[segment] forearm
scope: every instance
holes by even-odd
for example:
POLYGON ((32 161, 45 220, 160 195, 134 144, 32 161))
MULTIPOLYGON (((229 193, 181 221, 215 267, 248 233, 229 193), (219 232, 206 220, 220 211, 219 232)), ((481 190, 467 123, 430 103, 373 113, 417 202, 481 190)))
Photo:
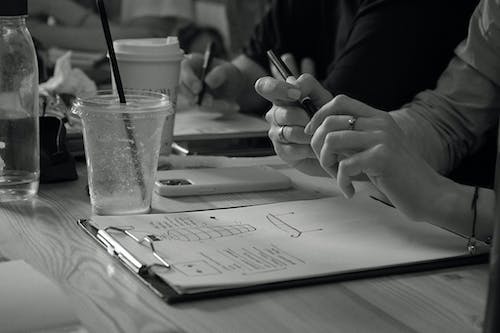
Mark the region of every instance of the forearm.
POLYGON ((240 70, 243 75, 245 81, 242 85, 243 88, 237 100, 241 108, 242 112, 263 113, 268 110, 265 110, 267 103, 265 99, 258 95, 254 88, 255 82, 261 77, 268 75, 268 73, 259 65, 246 56, 244 55, 240 55, 231 62, 240 70))
MULTIPOLYGON (((470 186, 461 185, 448 179, 444 179, 441 187, 437 188, 429 206, 427 221, 433 224, 449 230, 468 238, 472 235, 473 223, 474 217, 473 200, 475 188, 470 186)), ((476 218, 475 235, 477 239, 484 241, 490 239, 493 234, 493 227, 495 196, 493 190, 481 188, 477 191, 479 195, 476 204, 477 217, 476 218)))
POLYGON ((391 112, 393 117, 405 134, 412 149, 420 154, 434 169, 446 174, 454 168, 465 156, 474 152, 483 142, 484 134, 496 124, 496 111, 500 106, 500 99, 495 85, 469 65, 456 57, 452 61, 447 69, 442 75, 435 90, 422 92, 404 109, 391 112))

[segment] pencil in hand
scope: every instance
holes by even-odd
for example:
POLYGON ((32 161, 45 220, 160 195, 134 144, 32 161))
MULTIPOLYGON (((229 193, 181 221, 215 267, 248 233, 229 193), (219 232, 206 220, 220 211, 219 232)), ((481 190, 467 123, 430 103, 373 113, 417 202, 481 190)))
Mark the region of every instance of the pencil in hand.
POLYGON ((200 79, 202 83, 202 87, 200 92, 198 96, 197 105, 201 105, 205 93, 206 87, 205 78, 211 63, 213 56, 213 52, 214 42, 210 41, 207 45, 204 55, 204 58, 202 67, 202 71, 200 79))

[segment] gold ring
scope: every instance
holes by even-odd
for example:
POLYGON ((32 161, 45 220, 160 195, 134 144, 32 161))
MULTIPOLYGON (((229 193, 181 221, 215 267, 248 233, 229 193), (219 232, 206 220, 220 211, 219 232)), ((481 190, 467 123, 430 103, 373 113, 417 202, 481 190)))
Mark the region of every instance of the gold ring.
POLYGON ((355 130, 355 126, 357 121, 357 118, 356 117, 352 117, 348 120, 349 130, 355 130))

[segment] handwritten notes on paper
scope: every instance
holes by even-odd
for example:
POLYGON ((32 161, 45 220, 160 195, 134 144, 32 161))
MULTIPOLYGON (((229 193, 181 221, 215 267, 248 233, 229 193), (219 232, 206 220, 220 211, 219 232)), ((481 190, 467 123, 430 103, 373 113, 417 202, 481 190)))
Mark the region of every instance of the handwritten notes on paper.
MULTIPOLYGON (((92 220, 101 227, 111 226, 132 227, 131 232, 137 237, 152 236, 155 240, 156 251, 174 267, 170 270, 160 269, 156 272, 180 293, 188 293, 318 276, 464 255, 466 251, 466 240, 449 232, 429 224, 409 221, 395 210, 367 197, 360 196, 350 201, 341 197, 313 200, 288 202, 257 206, 185 213, 114 217, 96 217, 92 220)), ((137 255, 145 260, 152 260, 148 247, 143 246, 137 255)), ((126 246, 128 240, 117 233, 116 238, 126 246)))

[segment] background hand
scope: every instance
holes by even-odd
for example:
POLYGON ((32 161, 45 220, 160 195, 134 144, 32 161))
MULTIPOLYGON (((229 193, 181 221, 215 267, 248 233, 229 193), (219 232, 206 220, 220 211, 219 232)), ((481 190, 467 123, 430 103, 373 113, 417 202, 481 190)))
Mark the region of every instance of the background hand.
MULTIPOLYGON (((243 90, 246 81, 238 68, 229 62, 217 58, 212 60, 212 64, 205 78, 205 82, 207 87, 202 104, 206 110, 211 110, 224 113, 233 113, 238 111, 239 107, 236 100, 243 90)), ((185 57, 181 64, 180 85, 180 92, 190 105, 194 105, 202 88, 202 83, 199 77, 202 70, 203 58, 203 54, 190 54, 185 57)))

